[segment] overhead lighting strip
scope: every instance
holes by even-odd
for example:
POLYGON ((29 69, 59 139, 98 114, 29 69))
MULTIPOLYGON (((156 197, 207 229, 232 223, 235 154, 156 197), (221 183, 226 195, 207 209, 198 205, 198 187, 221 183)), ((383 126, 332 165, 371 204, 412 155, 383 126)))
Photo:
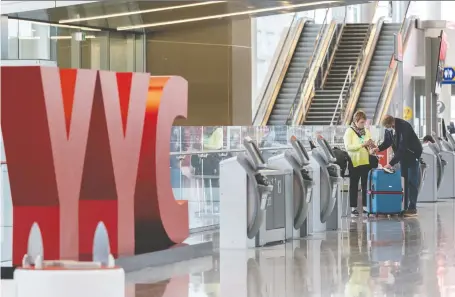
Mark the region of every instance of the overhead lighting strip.
POLYGON ((221 3, 228 2, 226 1, 206 1, 202 2, 181 5, 165 7, 136 11, 111 14, 95 16, 82 18, 77 18, 62 20, 58 22, 62 24, 67 23, 87 21, 93 20, 110 18, 126 16, 141 14, 149 13, 166 11, 178 9, 194 7, 203 6, 221 3))
POLYGON ((72 25, 57 24, 44 22, 38 21, 34 21, 24 20, 24 22, 28 22, 33 24, 37 24, 47 26, 51 26, 55 27, 64 28, 77 29, 85 31, 101 31, 101 29, 92 28, 88 27, 72 25))
POLYGON ((239 12, 215 15, 195 18, 184 19, 172 21, 161 22, 145 24, 129 26, 123 26, 117 28, 118 31, 131 30, 144 28, 157 27, 169 25, 188 23, 214 19, 219 19, 229 17, 246 15, 283 10, 297 8, 327 4, 339 3, 342 1, 319 1, 321 2, 301 3, 302 4, 285 5, 276 7, 266 8, 260 9, 250 10, 239 12))

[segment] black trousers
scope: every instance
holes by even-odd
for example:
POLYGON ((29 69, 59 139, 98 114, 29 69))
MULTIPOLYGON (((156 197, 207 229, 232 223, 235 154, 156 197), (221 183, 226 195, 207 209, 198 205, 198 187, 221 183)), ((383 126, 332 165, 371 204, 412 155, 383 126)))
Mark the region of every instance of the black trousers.
POLYGON ((368 174, 371 169, 369 165, 363 165, 355 167, 350 167, 350 185, 349 189, 350 199, 350 207, 357 207, 358 195, 358 189, 359 181, 361 181, 362 197, 362 202, 363 206, 366 206, 367 183, 368 179, 368 174))

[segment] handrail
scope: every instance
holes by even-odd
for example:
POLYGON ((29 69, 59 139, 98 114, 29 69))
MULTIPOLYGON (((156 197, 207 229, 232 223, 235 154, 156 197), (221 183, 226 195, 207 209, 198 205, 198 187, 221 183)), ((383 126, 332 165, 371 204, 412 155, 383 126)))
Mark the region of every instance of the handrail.
POLYGON ((272 92, 270 95, 270 99, 267 103, 267 107, 259 125, 263 126, 267 124, 273 110, 274 105, 276 101, 280 90, 285 78, 287 72, 289 68, 294 54, 301 35, 303 31, 305 24, 310 20, 304 18, 300 21, 299 21, 295 30, 290 38, 290 43, 287 47, 287 49, 285 52, 285 57, 283 66, 277 74, 278 76, 275 82, 271 85, 272 92))
MULTIPOLYGON (((339 30, 337 33, 338 34, 336 40, 334 49, 329 54, 330 58, 329 59, 328 65, 324 72, 323 64, 320 65, 320 69, 322 78, 321 81, 319 88, 323 88, 325 84, 328 75, 333 64, 333 61, 335 57, 335 53, 337 52, 343 33, 345 25, 346 27, 347 13, 347 6, 345 6, 345 11, 343 21, 339 30)), ((315 81, 315 85, 317 83, 316 79, 315 81)), ((316 90, 316 85, 315 88, 316 90)))
MULTIPOLYGON (((395 49, 389 63, 389 67, 384 78, 383 83, 381 87, 381 92, 380 92, 375 110, 374 123, 377 123, 381 117, 377 115, 381 115, 383 111, 382 110, 384 106, 383 101, 384 94, 388 93, 390 86, 392 82, 393 76, 396 70, 396 63, 394 63, 394 59, 395 49), (378 109, 381 108, 380 112, 378 109)), ((408 4, 404 16, 403 20, 400 27, 399 33, 403 37, 403 36, 407 38, 407 34, 403 34, 407 20, 407 15, 412 1, 408 1, 408 4)), ((403 49, 404 52, 404 46, 403 49)))
POLYGON ((305 116, 306 111, 308 104, 311 104, 311 97, 314 92, 314 81, 316 80, 320 66, 324 59, 335 33, 336 23, 332 21, 327 30, 326 37, 319 51, 318 57, 314 65, 311 66, 308 77, 305 81, 305 85, 303 89, 302 100, 299 101, 296 111, 294 113, 294 117, 291 122, 295 125, 299 124, 305 116))
POLYGON ((305 75, 306 77, 309 72, 309 69, 311 68, 305 68, 305 71, 304 71, 295 95, 295 97, 291 107, 290 112, 286 121, 286 125, 292 125, 292 121, 294 117, 296 108, 297 106, 300 101, 304 84, 305 80, 305 75))
POLYGON ((375 51, 376 46, 380 36, 385 17, 381 17, 374 26, 371 26, 367 35, 366 42, 362 49, 361 55, 358 60, 354 76, 355 84, 354 90, 351 95, 348 101, 346 110, 348 111, 344 114, 344 123, 349 123, 351 119, 354 110, 358 102, 363 85, 372 59, 375 51))
MULTIPOLYGON (((304 90, 306 95, 301 102, 298 107, 298 111, 295 115, 293 120, 293 124, 298 124, 304 121, 308 110, 312 100, 312 96, 316 87, 318 77, 321 72, 321 76, 323 76, 324 69, 323 66, 328 56, 333 55, 337 48, 339 43, 347 17, 347 6, 345 6, 345 12, 343 20, 341 27, 338 32, 336 31, 338 28, 338 24, 334 21, 332 21, 331 26, 334 26, 334 28, 328 28, 328 32, 333 31, 329 36, 330 37, 324 47, 325 48, 319 52, 324 53, 323 57, 319 58, 319 65, 315 66, 318 68, 310 72, 311 79, 311 83, 307 80, 304 90), (330 46, 332 43, 335 35, 337 35, 335 47, 331 53, 329 50, 330 46)), ((330 69, 330 65, 333 60, 329 58, 329 63, 327 69, 330 69)))
MULTIPOLYGON (((348 70, 344 81, 342 89, 340 93, 338 101, 331 120, 330 126, 333 126, 335 118, 337 112, 339 107, 340 107, 340 111, 343 109, 343 101, 345 96, 343 96, 344 91, 346 87, 346 85, 349 81, 349 85, 348 88, 350 89, 352 81, 352 77, 353 78, 351 73, 352 67, 352 65, 350 65, 348 70)), ((340 117, 341 117, 341 113, 340 112, 340 117)))
POLYGON ((285 67, 286 61, 281 61, 284 55, 289 55, 289 46, 285 46, 292 41, 291 34, 296 33, 299 26, 300 22, 304 22, 307 20, 298 16, 298 14, 295 14, 294 17, 286 31, 283 33, 275 51, 275 53, 272 59, 271 66, 266 74, 266 78, 257 97, 256 101, 260 101, 256 105, 255 110, 255 114, 253 120, 254 125, 261 125, 266 112, 268 104, 267 100, 270 101, 272 96, 266 96, 268 91, 270 87, 275 87, 271 80, 274 80, 274 76, 278 70, 279 64, 282 64, 281 67, 285 67))
POLYGON ((314 58, 316 55, 318 49, 320 48, 322 37, 326 28, 328 18, 328 14, 331 8, 327 8, 324 19, 318 32, 313 50, 313 51, 308 62, 308 66, 303 73, 303 74, 296 92, 295 98, 291 107, 288 117, 286 121, 286 125, 291 125, 294 117, 296 108, 301 99, 302 91, 306 77, 308 78, 309 71, 311 66, 314 62, 314 58))

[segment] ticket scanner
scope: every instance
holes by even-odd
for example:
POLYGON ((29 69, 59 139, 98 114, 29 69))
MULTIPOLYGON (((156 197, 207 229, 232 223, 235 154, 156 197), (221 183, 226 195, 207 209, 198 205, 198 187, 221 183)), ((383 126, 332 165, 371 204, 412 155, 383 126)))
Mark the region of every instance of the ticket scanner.
POLYGON ((455 171, 455 146, 453 145, 454 141, 453 136, 447 133, 448 141, 434 137, 436 142, 438 145, 440 150, 440 154, 442 158, 445 162, 444 173, 442 179, 440 183, 440 187, 438 193, 438 198, 446 199, 449 198, 455 198, 455 185, 454 181, 455 171))
POLYGON ((220 167, 220 248, 238 248, 242 249, 263 246, 269 243, 284 241, 286 237, 286 226, 287 222, 285 213, 286 201, 292 201, 292 170, 284 171, 267 167, 261 153, 253 140, 247 136, 243 143, 246 153, 221 161, 220 167))
POLYGON ((317 145, 309 138, 312 149, 310 155, 310 166, 312 169, 314 186, 313 189, 313 201, 309 213, 308 227, 309 233, 320 232, 328 230, 336 230, 341 227, 342 202, 341 195, 343 180, 341 174, 340 167, 335 163, 336 159, 334 154, 327 141, 320 135, 316 140, 317 145))
POLYGON ((312 169, 310 165, 310 157, 300 140, 293 136, 290 141, 293 150, 286 151, 282 154, 273 157, 268 160, 269 165, 274 168, 278 168, 282 170, 293 170, 293 203, 289 203, 287 211, 293 217, 292 228, 286 232, 293 232, 287 234, 287 237, 297 238, 308 236, 308 230, 307 217, 312 200, 314 183, 312 169))

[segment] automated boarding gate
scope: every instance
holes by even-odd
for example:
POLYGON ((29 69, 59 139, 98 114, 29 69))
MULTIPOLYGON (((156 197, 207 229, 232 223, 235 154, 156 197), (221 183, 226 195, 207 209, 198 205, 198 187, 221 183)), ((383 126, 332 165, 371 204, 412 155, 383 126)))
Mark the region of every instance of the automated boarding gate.
POLYGON ((423 150, 421 158, 427 166, 425 180, 421 182, 419 191, 418 202, 437 202, 438 192, 444 172, 444 161, 439 153, 439 146, 435 143, 428 143, 423 145, 423 150))
POLYGON ((340 167, 335 164, 336 159, 330 147, 327 142, 323 137, 319 136, 316 141, 318 145, 317 147, 310 138, 310 143, 312 147, 310 162, 311 167, 313 171, 313 181, 315 185, 313 188, 313 200, 309 215, 309 232, 319 232, 327 230, 335 230, 341 227, 342 202, 341 195, 343 180, 341 176, 340 167))
POLYGON ((446 165, 444 171, 444 175, 442 176, 441 185, 438 192, 438 198, 446 199, 449 198, 455 198, 455 185, 454 181, 455 173, 455 149, 453 145, 453 139, 452 135, 448 134, 447 136, 449 141, 443 140, 438 139, 438 143, 440 147, 441 151, 440 153, 442 157, 446 162, 446 165))
POLYGON ((293 137, 291 139, 292 150, 286 151, 282 154, 269 159, 268 163, 271 167, 283 170, 293 170, 293 203, 289 203, 288 206, 287 213, 293 214, 293 222, 292 227, 286 230, 288 233, 287 238, 294 237, 303 237, 308 235, 308 228, 307 219, 309 208, 311 204, 313 193, 313 177, 312 170, 310 166, 310 158, 302 143, 297 138, 293 137))
POLYGON ((220 162, 220 248, 241 248, 262 246, 268 243, 286 240, 286 229, 292 222, 292 216, 286 216, 286 203, 292 202, 292 171, 273 170, 267 167, 261 154, 255 143, 249 137, 244 140, 245 153, 235 157, 220 162))

